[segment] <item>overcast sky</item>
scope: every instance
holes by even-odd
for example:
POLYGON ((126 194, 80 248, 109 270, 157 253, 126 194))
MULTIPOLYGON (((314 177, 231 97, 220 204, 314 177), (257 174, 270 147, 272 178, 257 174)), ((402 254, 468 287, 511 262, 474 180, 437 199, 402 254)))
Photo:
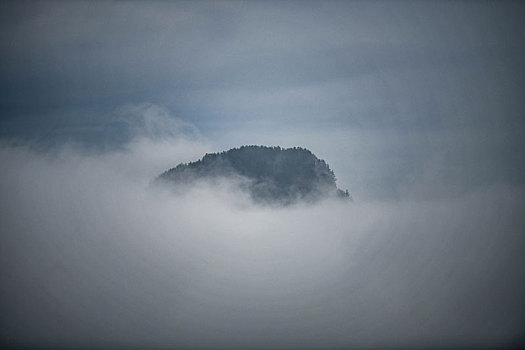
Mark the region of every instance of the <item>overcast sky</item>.
POLYGON ((7 286, 0 296, 4 310, 2 340, 11 344, 155 346, 391 346, 508 344, 523 339, 525 278, 523 273, 525 158, 525 3, 516 1, 172 1, 1 1, 0 8, 0 157, 4 169, 0 175, 3 285, 7 286), (356 202, 351 209, 328 202, 316 207, 275 210, 256 208, 222 188, 212 195, 198 188, 193 198, 176 199, 148 191, 148 182, 162 171, 212 152, 250 144, 306 147, 329 164, 338 178, 338 188, 349 189, 356 202))
POLYGON ((525 170, 521 156, 524 147, 525 29, 522 23, 525 7, 521 2, 332 2, 328 1, 274 2, 5 2, 1 3, 0 60, 1 137, 24 136, 48 145, 73 139, 91 146, 118 145, 128 140, 127 124, 118 112, 122 106, 149 103, 165 108, 172 116, 193 124, 220 149, 243 144, 271 144, 308 147, 331 164, 344 187, 353 187, 357 196, 388 198, 398 196, 415 176, 421 176, 430 161, 437 167, 451 168, 453 175, 440 174, 442 182, 460 181, 462 187, 497 182, 524 182, 525 170))

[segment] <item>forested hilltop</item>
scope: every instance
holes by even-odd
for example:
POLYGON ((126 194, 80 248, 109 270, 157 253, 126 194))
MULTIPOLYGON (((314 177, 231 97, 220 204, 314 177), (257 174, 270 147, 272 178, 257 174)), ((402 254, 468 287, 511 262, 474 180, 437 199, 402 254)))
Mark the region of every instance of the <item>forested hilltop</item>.
POLYGON ((158 177, 157 181, 167 182, 175 185, 190 184, 200 180, 223 178, 242 179, 239 183, 242 188, 248 190, 254 202, 290 204, 298 200, 315 201, 327 197, 350 198, 348 190, 344 191, 337 188, 335 175, 326 162, 318 158, 309 150, 298 147, 284 149, 280 147, 252 146, 244 146, 219 153, 206 154, 201 160, 180 165, 166 171, 158 177))

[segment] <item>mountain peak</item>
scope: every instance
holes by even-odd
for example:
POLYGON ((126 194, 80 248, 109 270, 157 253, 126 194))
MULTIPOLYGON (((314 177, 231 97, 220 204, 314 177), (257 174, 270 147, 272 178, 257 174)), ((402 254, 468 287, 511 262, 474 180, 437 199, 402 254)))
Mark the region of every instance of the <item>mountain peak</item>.
POLYGON ((156 180, 174 185, 190 185, 200 180, 210 180, 220 178, 239 178, 243 179, 240 185, 242 189, 247 190, 254 202, 263 203, 272 203, 291 204, 299 200, 304 200, 310 202, 329 197, 350 198, 348 191, 343 191, 337 188, 335 175, 326 162, 316 157, 310 150, 299 147, 288 148, 248 145, 217 153, 206 153, 202 159, 197 161, 179 165, 162 173, 156 180))

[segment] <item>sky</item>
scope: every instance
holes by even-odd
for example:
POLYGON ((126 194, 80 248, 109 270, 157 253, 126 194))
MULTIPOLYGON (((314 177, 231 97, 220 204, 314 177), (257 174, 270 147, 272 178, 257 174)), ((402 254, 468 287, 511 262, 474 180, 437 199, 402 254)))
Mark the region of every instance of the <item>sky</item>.
POLYGON ((525 74, 523 67, 525 31, 522 21, 525 6, 518 2, 395 2, 367 1, 237 2, 8 2, 1 4, 0 75, 0 134, 3 139, 23 137, 54 145, 70 140, 101 149, 129 142, 127 124, 119 112, 124 106, 151 104, 167 110, 170 115, 195 125, 219 150, 243 144, 303 145, 329 162, 339 175, 342 187, 352 188, 356 196, 387 199, 401 195, 410 185, 409 181, 432 166, 448 168, 453 174, 431 174, 428 182, 442 181, 452 188, 457 180, 462 188, 500 182, 524 182, 525 170, 519 158, 523 149, 523 125, 525 74))
POLYGON ((5 1, 0 3, 0 196, 2 343, 26 346, 280 347, 495 346, 522 344, 525 332, 524 218, 525 170, 525 4, 507 1, 149 1, 5 1), (348 189, 355 201, 350 205, 326 201, 314 206, 271 208, 255 206, 227 182, 217 188, 204 184, 182 197, 152 190, 148 183, 166 169, 201 158, 205 154, 250 144, 307 148, 333 168, 339 188, 348 189))

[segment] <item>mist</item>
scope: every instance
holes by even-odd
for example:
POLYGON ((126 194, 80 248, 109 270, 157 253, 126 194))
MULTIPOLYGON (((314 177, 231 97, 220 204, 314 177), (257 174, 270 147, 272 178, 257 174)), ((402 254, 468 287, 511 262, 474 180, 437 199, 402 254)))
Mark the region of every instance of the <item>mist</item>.
POLYGON ((299 347, 494 346, 513 345, 522 340, 524 319, 522 297, 525 293, 523 215, 524 187, 497 184, 451 198, 356 201, 352 203, 327 200, 317 204, 297 204, 291 207, 253 205, 248 195, 234 191, 226 179, 221 185, 201 184, 177 195, 168 188, 151 187, 151 180, 169 166, 200 157, 213 146, 204 140, 183 136, 155 139, 139 135, 123 149, 97 153, 72 145, 46 152, 23 146, 1 146, 0 158, 4 168, 1 178, 2 339, 10 345, 37 346, 196 347, 299 347))
POLYGON ((354 348, 519 347, 525 345, 525 157, 525 24, 524 2, 360 1, 106 1, 22 1, 0 1, 0 344, 13 347, 162 348, 354 348), (349 190, 354 202, 330 200, 286 206, 255 204, 233 178, 197 183, 181 191, 153 185, 155 178, 170 168, 243 145, 303 147, 328 164, 337 178, 337 188, 349 190))

